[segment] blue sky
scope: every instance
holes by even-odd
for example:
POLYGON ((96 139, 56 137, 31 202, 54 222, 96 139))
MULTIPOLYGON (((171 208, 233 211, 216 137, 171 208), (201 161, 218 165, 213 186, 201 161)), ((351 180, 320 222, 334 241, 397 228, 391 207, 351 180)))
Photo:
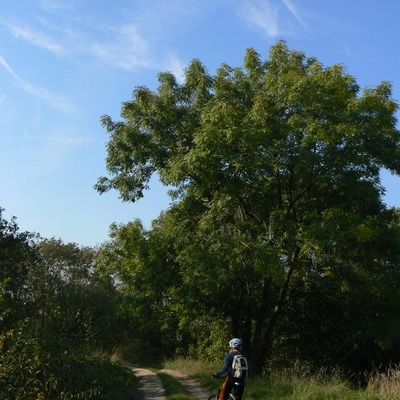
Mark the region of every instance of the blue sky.
MULTIPOLYGON (((2 0, 0 7, 0 178, 1 188, 0 207, 6 210, 5 217, 16 216, 21 230, 40 233, 43 237, 92 246, 107 241, 110 223, 125 223, 139 217, 149 229, 152 222, 170 203, 166 190, 155 180, 143 199, 135 204, 123 203, 114 191, 100 196, 93 188, 98 177, 106 174, 105 165, 107 134, 98 121, 103 113, 119 120, 121 103, 130 99, 134 88, 142 84, 154 90, 157 86, 157 72, 169 70, 181 78, 183 70, 193 58, 199 58, 212 74, 223 62, 240 67, 246 49, 252 47, 266 60, 269 47, 281 39, 286 40, 289 47, 316 57, 325 65, 343 63, 362 87, 377 85, 382 81, 392 81, 394 99, 400 100, 400 85, 399 76, 400 54, 398 50, 400 1, 340 0, 336 1, 306 0, 8 0, 2 0)), ((382 181, 387 190, 385 200, 389 206, 400 206, 400 179, 383 173, 382 181)))

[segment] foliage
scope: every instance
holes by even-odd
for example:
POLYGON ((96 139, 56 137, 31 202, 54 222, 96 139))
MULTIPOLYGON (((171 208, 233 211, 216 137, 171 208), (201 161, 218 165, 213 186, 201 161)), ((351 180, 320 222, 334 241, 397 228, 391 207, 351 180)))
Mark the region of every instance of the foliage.
POLYGON ((38 262, 38 254, 36 248, 37 235, 26 232, 20 232, 15 217, 8 221, 2 217, 4 209, 0 208, 0 332, 5 332, 13 328, 16 321, 23 319, 29 315, 31 311, 32 301, 32 281, 25 279, 36 266, 38 262))
POLYGON ((0 395, 0 399, 19 399, 36 398, 36 394, 38 399, 43 398, 47 392, 46 386, 50 387, 53 384, 50 376, 44 383, 43 374, 45 369, 41 357, 39 346, 37 340, 24 338, 21 332, 17 332, 10 330, 0 335, 0 387, 3 389, 0 395))
POLYGON ((111 362, 108 354, 118 345, 123 345, 122 337, 114 329, 121 325, 114 313, 120 301, 113 287, 100 279, 96 272, 96 249, 81 248, 75 244, 65 244, 54 239, 44 240, 37 235, 19 231, 15 217, 9 222, 2 217, 0 208, 0 300, 1 304, 0 325, 0 399, 67 399, 71 398, 100 399, 123 399, 137 385, 130 374, 111 362))
POLYGON ((41 275, 43 284, 37 289, 37 303, 41 308, 40 324, 41 336, 47 341, 46 346, 59 348, 59 340, 61 339, 63 351, 69 351, 70 347, 75 349, 79 346, 89 352, 95 349, 102 349, 110 351, 123 344, 124 338, 116 329, 121 323, 118 319, 116 313, 120 299, 114 288, 105 281, 100 278, 96 269, 97 249, 82 247, 71 243, 65 244, 58 240, 53 239, 40 241, 40 249, 43 261, 41 275))
POLYGON ((130 333, 131 346, 135 359, 161 359, 169 352, 169 342, 171 338, 175 339, 175 332, 178 328, 176 315, 169 303, 171 282, 179 286, 179 279, 174 270, 174 262, 168 263, 167 249, 164 249, 161 240, 155 235, 148 234, 138 220, 123 226, 112 225, 110 234, 111 240, 101 246, 98 259, 99 269, 104 276, 113 281, 122 297, 119 312, 126 321, 126 328, 130 333))
POLYGON ((0 399, 59 399, 81 398, 102 400, 111 398, 123 400, 127 398, 127 394, 137 385, 131 374, 109 361, 108 357, 71 354, 47 354, 42 351, 37 340, 23 337, 23 333, 10 331, 0 337, 0 385, 2 389, 0 399))
MULTIPOLYGON (((323 66, 317 59, 289 49, 283 41, 270 48, 269 59, 264 61, 252 48, 245 53, 243 66, 235 68, 223 63, 213 77, 199 60, 193 60, 186 69, 184 82, 180 84, 171 73, 159 73, 159 87, 154 91, 142 86, 134 90, 132 100, 123 103, 121 113, 123 121, 114 121, 108 116, 102 116, 102 123, 109 135, 106 164, 110 177, 100 177, 95 188, 101 193, 115 188, 125 202, 141 199, 153 173, 157 173, 162 183, 171 188, 173 203, 147 235, 152 236, 152 243, 164 249, 164 271, 141 256, 143 248, 133 248, 127 257, 150 287, 150 271, 157 271, 167 284, 160 290, 156 282, 149 294, 149 299, 161 292, 166 313, 177 311, 180 338, 184 333, 188 342, 201 344, 204 336, 212 334, 212 323, 204 324, 200 334, 195 328, 203 321, 229 321, 228 334, 242 336, 247 344, 254 372, 261 373, 267 359, 280 353, 288 343, 295 356, 288 361, 293 363, 299 356, 308 359, 316 349, 322 363, 358 370, 365 368, 388 351, 397 360, 398 307, 392 301, 399 293, 398 267, 399 215, 383 203, 379 173, 382 167, 400 174, 400 135, 396 127, 397 103, 392 99, 391 84, 387 82, 362 90, 342 65, 323 66), (348 327, 347 348, 342 349, 343 335, 324 340, 324 331, 335 327, 333 317, 323 313, 323 304, 343 311, 341 328, 348 327), (389 329, 377 331, 377 323, 384 323, 389 329), (306 347, 310 338, 321 345, 306 347), (312 317, 316 319, 310 330, 306 324, 312 317), (361 362, 356 361, 365 351, 365 359, 361 362), (329 341, 329 351, 323 351, 329 341), (161 242, 153 242, 156 235, 161 242)), ((161 304, 154 298, 157 312, 161 304)), ((131 237, 143 244, 143 238, 131 237)))
POLYGON ((127 394, 131 391, 134 384, 132 374, 117 365, 110 363, 109 359, 97 355, 92 357, 83 355, 79 357, 72 355, 60 360, 56 390, 50 394, 50 398, 58 399, 59 398, 88 398, 98 400, 105 400, 111 397, 114 399, 123 400, 127 398, 127 394))

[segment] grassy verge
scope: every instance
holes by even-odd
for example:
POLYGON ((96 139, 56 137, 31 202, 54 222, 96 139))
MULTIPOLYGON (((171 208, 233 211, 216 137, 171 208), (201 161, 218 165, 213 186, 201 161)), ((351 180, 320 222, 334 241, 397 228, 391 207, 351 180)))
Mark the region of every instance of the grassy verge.
POLYGON ((165 368, 181 371, 184 374, 193 378, 199 382, 205 389, 211 392, 216 392, 220 386, 222 382, 218 379, 212 379, 212 373, 220 369, 220 365, 216 363, 205 363, 204 361, 184 359, 178 359, 174 360, 170 360, 165 362, 165 368))
MULTIPOLYGON (((352 388, 346 381, 333 377, 328 377, 323 374, 312 376, 300 376, 294 373, 279 373, 273 374, 269 377, 257 378, 250 376, 247 380, 244 398, 247 400, 274 400, 278 399, 285 400, 400 400, 400 370, 391 370, 388 374, 382 375, 377 374, 371 378, 369 385, 365 390, 357 389, 352 388)), ((222 381, 219 380, 211 380, 211 373, 220 368, 219 364, 209 364, 199 361, 178 359, 166 362, 164 367, 177 370, 195 379, 201 383, 204 388, 212 391, 217 390, 222 381)))

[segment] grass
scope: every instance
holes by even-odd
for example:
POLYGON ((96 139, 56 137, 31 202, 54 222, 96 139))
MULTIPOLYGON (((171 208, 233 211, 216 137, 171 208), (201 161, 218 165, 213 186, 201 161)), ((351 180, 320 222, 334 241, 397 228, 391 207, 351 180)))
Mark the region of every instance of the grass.
POLYGON ((370 379, 370 382, 367 388, 366 392, 379 397, 371 397, 371 399, 395 400, 400 399, 400 367, 396 366, 391 369, 386 373, 374 373, 370 379))
POLYGON ((158 372, 157 374, 161 380, 162 383, 165 390, 165 393, 168 400, 196 400, 196 398, 189 393, 179 382, 179 381, 169 375, 165 373, 158 372))
POLYGON ((177 370, 184 374, 193 378, 199 382, 205 390, 212 392, 217 392, 222 382, 221 380, 217 379, 212 379, 212 373, 220 369, 221 366, 217 363, 208 363, 208 364, 203 361, 186 359, 178 359, 174 360, 169 360, 165 362, 164 367, 170 369, 177 370))
MULTIPOLYGON (((312 376, 306 376, 293 373, 275 373, 263 378, 249 377, 246 382, 244 400, 364 400, 400 400, 400 368, 394 368, 386 374, 373 374, 368 386, 365 390, 353 388, 345 381, 337 377, 328 377, 323 373, 312 376)), ((217 364, 209 364, 199 361, 178 359, 164 363, 166 368, 177 370, 199 381, 206 390, 216 391, 221 384, 221 380, 211 380, 211 374, 221 366, 217 364)), ((180 400, 189 399, 181 396, 180 400)))

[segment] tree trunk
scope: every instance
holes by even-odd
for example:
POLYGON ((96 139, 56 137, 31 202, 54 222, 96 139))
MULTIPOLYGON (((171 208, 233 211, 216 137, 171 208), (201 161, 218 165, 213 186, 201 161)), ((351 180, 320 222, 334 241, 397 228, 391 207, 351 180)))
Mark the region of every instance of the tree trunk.
POLYGON ((298 256, 300 252, 300 246, 297 245, 287 266, 284 280, 280 290, 276 305, 275 306, 269 319, 262 337, 258 337, 262 332, 255 332, 254 339, 254 344, 252 348, 251 365, 251 374, 256 376, 262 374, 266 359, 269 351, 270 351, 273 339, 273 333, 283 308, 288 292, 290 280, 297 262, 298 256))

